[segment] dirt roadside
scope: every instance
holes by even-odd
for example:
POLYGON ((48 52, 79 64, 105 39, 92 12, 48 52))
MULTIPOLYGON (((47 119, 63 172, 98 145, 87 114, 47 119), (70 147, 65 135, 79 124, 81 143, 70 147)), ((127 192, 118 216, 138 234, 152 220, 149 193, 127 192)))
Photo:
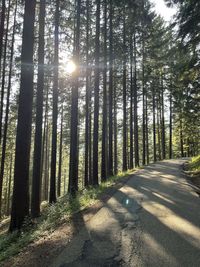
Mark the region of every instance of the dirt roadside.
POLYGON ((128 181, 130 177, 128 176, 122 178, 118 180, 116 184, 106 189, 104 193, 100 196, 99 201, 95 204, 73 215, 73 224, 71 221, 63 224, 54 231, 47 236, 43 237, 36 241, 31 243, 20 252, 20 253, 13 257, 0 263, 0 267, 47 267, 51 264, 52 260, 56 258, 63 250, 66 246, 79 232, 83 225, 87 222, 97 213, 116 191, 124 185, 128 181))

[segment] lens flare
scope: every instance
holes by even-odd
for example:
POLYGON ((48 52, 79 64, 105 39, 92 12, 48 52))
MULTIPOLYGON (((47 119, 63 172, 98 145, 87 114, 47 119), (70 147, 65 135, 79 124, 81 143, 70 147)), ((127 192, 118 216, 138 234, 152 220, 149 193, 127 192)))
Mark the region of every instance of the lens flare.
POLYGON ((76 71, 77 68, 76 64, 72 61, 68 61, 66 67, 67 68, 65 68, 67 73, 71 74, 76 71))

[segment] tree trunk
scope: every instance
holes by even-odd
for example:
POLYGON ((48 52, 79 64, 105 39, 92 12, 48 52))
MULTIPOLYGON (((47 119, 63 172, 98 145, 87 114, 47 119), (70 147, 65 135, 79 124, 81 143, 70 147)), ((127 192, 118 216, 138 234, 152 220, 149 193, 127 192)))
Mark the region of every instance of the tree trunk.
POLYGON ((78 100, 79 78, 79 71, 80 43, 80 26, 81 4, 81 0, 77 0, 77 9, 76 24, 75 31, 74 56, 75 62, 77 66, 77 69, 73 76, 74 80, 74 85, 72 91, 72 95, 71 116, 71 130, 70 141, 71 139, 70 146, 70 164, 69 177, 69 181, 68 192, 73 196, 75 195, 78 190, 78 100))
POLYGON ((104 57, 103 76, 103 113, 102 132, 102 158, 101 175, 102 181, 106 181, 107 177, 107 154, 108 156, 107 149, 107 0, 104 0, 104 57))
POLYGON ((5 6, 6 1, 4 0, 2 0, 1 11, 0 29, 0 76, 1 74, 1 61, 2 57, 3 45, 4 29, 5 18, 6 4, 5 6))
POLYGON ((136 42, 136 35, 134 31, 134 41, 133 39, 134 47, 134 90, 133 94, 134 98, 134 139, 135 157, 135 167, 138 167, 139 165, 139 145, 138 128, 138 111, 137 107, 138 103, 138 98, 137 81, 137 59, 136 42))
POLYGON ((169 118, 170 116, 169 121, 169 158, 172 159, 172 152, 173 154, 172 149, 172 94, 170 90, 170 113, 169 118))
POLYGON ((48 200, 48 196, 49 178, 49 166, 48 168, 49 162, 49 130, 48 113, 49 109, 48 105, 49 97, 49 85, 47 82, 46 87, 46 97, 45 110, 44 127, 43 136, 44 152, 44 169, 43 186, 43 200, 48 200))
POLYGON ((56 0, 55 22, 54 41, 54 65, 53 96, 53 112, 52 133, 52 140, 51 161, 51 170, 50 183, 49 202, 52 203, 56 202, 56 169, 57 149, 57 127, 58 107, 58 76, 59 56, 59 27, 60 13, 59 9, 60 1, 56 0))
POLYGON ((152 91, 153 107, 153 154, 154 162, 158 161, 157 160, 156 143, 156 116, 155 111, 156 113, 155 108, 156 108, 155 95, 155 91, 154 84, 152 84, 152 91))
POLYGON ((89 115, 90 96, 90 90, 89 77, 90 73, 89 66, 89 39, 90 21, 90 2, 91 1, 87 0, 86 5, 87 12, 86 36, 86 108, 85 112, 86 116, 85 123, 85 168, 84 185, 86 188, 89 184, 89 120, 90 114, 89 115))
POLYGON ((46 130, 45 147, 46 147, 45 150, 45 156, 44 173, 44 199, 47 200, 48 200, 49 186, 49 167, 50 163, 49 165, 50 149, 50 140, 49 131, 49 127, 48 116, 47 118, 46 126, 46 130))
POLYGON ((117 175, 118 171, 118 155, 117 138, 118 129, 117 126, 117 95, 115 83, 114 84, 114 97, 113 95, 114 99, 114 174, 117 175))
POLYGON ((25 8, 23 28, 22 48, 21 63, 21 80, 19 100, 18 115, 18 120, 16 142, 15 162, 14 179, 14 184, 11 215, 10 230, 11 231, 21 228, 24 221, 25 217, 29 215, 29 163, 30 155, 31 133, 32 113, 33 91, 33 56, 34 34, 35 8, 36 4, 36 0, 25 0, 25 8))
POLYGON ((61 194, 61 184, 62 168, 62 156, 63 148, 62 150, 63 144, 63 103, 62 105, 61 118, 60 133, 60 140, 59 155, 58 173, 57 189, 57 194, 59 198, 61 194))
POLYGON ((113 175, 113 15, 114 11, 113 4, 113 0, 110 0, 109 5, 109 13, 110 17, 109 24, 110 31, 109 36, 109 130, 108 135, 109 142, 108 161, 108 175, 111 176, 113 175))
POLYGON ((93 185, 98 185, 98 141, 99 137, 98 133, 99 129, 99 93, 100 73, 99 65, 100 49, 100 0, 96 0, 96 28, 95 47, 95 74, 94 80, 95 78, 94 85, 94 123, 93 142, 93 185))
POLYGON ((184 149, 183 134, 183 128, 182 123, 183 125, 182 120, 182 118, 180 118, 180 145, 181 153, 181 157, 184 157, 184 149))
POLYGON ((6 153, 7 138, 8 122, 9 114, 10 102, 10 98, 11 84, 13 65, 14 47, 15 38, 16 22, 17 4, 18 6, 17 0, 16 2, 14 16, 13 32, 12 35, 11 52, 9 68, 8 87, 7 92, 6 107, 5 116, 4 131, 2 149, 1 163, 0 176, 0 218, 1 216, 1 209, 2 191, 3 182, 4 172, 5 163, 6 153))
POLYGON ((11 154, 10 165, 9 176, 8 191, 7 205, 6 212, 7 217, 10 213, 10 201, 11 195, 10 197, 11 193, 11 187, 12 175, 13 159, 13 154, 11 154))
POLYGON ((133 169, 134 165, 133 164, 133 41, 132 34, 131 32, 130 43, 130 169, 133 169))
MULTIPOLYGON (((88 154, 89 160, 88 158, 89 178, 89 185, 92 185, 93 184, 92 167, 92 130, 91 132, 92 128, 92 111, 91 113, 92 106, 91 95, 92 91, 91 93, 91 89, 90 87, 89 94, 89 114, 88 131, 88 140, 89 138, 88 147, 88 154)), ((89 83, 91 86, 91 74, 90 72, 90 78, 89 76, 90 83, 89 83)))
POLYGON ((126 44, 126 17, 125 8, 124 6, 123 23, 123 164, 122 168, 124 172, 125 171, 127 170, 127 116, 126 111, 127 113, 127 106, 126 108, 127 103, 126 82, 126 44))
POLYGON ((147 163, 148 165, 150 161, 149 148, 149 127, 148 112, 148 97, 146 92, 146 111, 145 109, 146 113, 145 115, 146 119, 145 123, 146 125, 146 153, 147 163))
POLYGON ((41 190, 41 172, 42 164, 41 166, 42 160, 42 135, 43 113, 43 101, 44 79, 44 40, 45 20, 45 16, 46 0, 40 0, 39 27, 39 37, 38 60, 38 78, 37 87, 36 110, 36 125, 34 145, 33 168, 32 188, 31 203, 31 214, 34 219, 40 215, 41 190))
POLYGON ((166 157, 165 139, 165 112, 164 97, 164 90, 163 81, 163 77, 161 77, 161 99, 162 103, 161 101, 162 109, 161 107, 162 115, 161 113, 162 118, 161 116, 162 130, 162 156, 164 160, 166 157))
POLYGON ((146 105, 145 100, 146 96, 145 81, 145 65, 144 67, 145 62, 145 58, 144 52, 145 54, 144 47, 144 36, 142 36, 142 101, 143 105, 142 122, 142 133, 143 149, 142 164, 145 165, 146 163, 146 105))
POLYGON ((161 160, 161 152, 160 137, 160 113, 159 115, 160 110, 159 103, 159 99, 157 99, 157 129, 158 143, 158 150, 159 160, 161 160))
POLYGON ((1 95, 0 112, 0 145, 2 141, 2 132, 3 120, 3 116, 4 98, 5 90, 6 76, 6 72, 7 54, 8 38, 9 26, 10 14, 11 4, 11 0, 9 0, 8 5, 8 12, 6 22, 6 32, 4 45, 3 62, 2 82, 1 85, 1 95))

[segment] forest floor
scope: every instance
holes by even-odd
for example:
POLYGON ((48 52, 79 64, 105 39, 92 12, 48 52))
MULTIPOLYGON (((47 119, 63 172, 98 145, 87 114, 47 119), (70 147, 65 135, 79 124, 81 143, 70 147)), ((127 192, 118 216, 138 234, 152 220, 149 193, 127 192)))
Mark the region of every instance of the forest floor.
POLYGON ((4 267, 80 267, 104 267, 109 266, 140 267, 151 266, 156 267, 165 266, 175 267, 200 266, 200 198, 186 178, 182 170, 182 166, 185 160, 167 160, 165 161, 156 163, 139 170, 131 176, 124 179, 105 193, 100 201, 88 209, 74 215, 70 224, 64 224, 59 227, 50 235, 44 239, 39 240, 31 244, 18 255, 0 265, 4 267))
POLYGON ((200 195, 200 156, 199 156, 192 158, 192 160, 184 165, 184 172, 188 178, 188 180, 192 182, 196 187, 197 188, 194 188, 199 195, 200 195))
MULTIPOLYGON (((10 246, 14 246, 14 251, 9 252, 5 250, 6 256, 4 261, 0 263, 0 267, 35 267, 40 266, 42 267, 49 266, 53 259, 59 255, 74 236, 78 234, 83 225, 83 217, 85 222, 89 221, 103 206, 114 193, 126 183, 135 170, 131 170, 126 173, 122 173, 117 176, 113 177, 106 183, 95 189, 90 189, 85 193, 89 195, 92 194, 91 200, 87 200, 88 196, 84 196, 83 201, 87 203, 79 203, 78 207, 76 202, 74 206, 68 207, 71 209, 70 216, 68 214, 65 221, 65 207, 58 211, 56 209, 60 209, 60 205, 66 205, 65 200, 61 200, 61 203, 55 204, 55 209, 50 215, 52 217, 47 224, 48 225, 43 227, 45 223, 45 219, 41 217, 41 221, 42 227, 48 229, 43 233, 39 232, 41 236, 37 238, 31 236, 35 236, 34 232, 37 232, 37 224, 36 229, 32 232, 24 232, 24 236, 16 239, 21 248, 15 248, 19 245, 13 241, 12 237, 5 241, 3 239, 2 243, 9 247, 9 243, 11 239, 10 246), (57 222, 55 221, 57 216, 57 222)), ((5 235, 8 229, 9 223, 9 217, 0 225, 0 234, 5 235)), ((80 198, 76 198, 76 200, 80 201, 80 198)), ((1 246, 1 239, 0 241, 0 248, 1 246)))

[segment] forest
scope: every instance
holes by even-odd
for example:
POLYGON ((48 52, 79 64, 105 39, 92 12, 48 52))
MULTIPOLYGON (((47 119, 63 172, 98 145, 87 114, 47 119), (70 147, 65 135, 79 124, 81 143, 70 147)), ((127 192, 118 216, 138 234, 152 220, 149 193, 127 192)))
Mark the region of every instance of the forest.
POLYGON ((1 0, 0 32, 0 220, 10 217, 9 232, 21 229, 27 217, 34 219, 40 216, 42 203, 52 204, 66 194, 75 197, 77 193, 93 186, 97 187, 111 176, 161 160, 184 157, 192 157, 200 154, 200 17, 200 2, 193 0, 164 0, 167 6, 176 6, 177 12, 172 23, 166 23, 160 15, 156 14, 150 0, 39 0, 1 0))

